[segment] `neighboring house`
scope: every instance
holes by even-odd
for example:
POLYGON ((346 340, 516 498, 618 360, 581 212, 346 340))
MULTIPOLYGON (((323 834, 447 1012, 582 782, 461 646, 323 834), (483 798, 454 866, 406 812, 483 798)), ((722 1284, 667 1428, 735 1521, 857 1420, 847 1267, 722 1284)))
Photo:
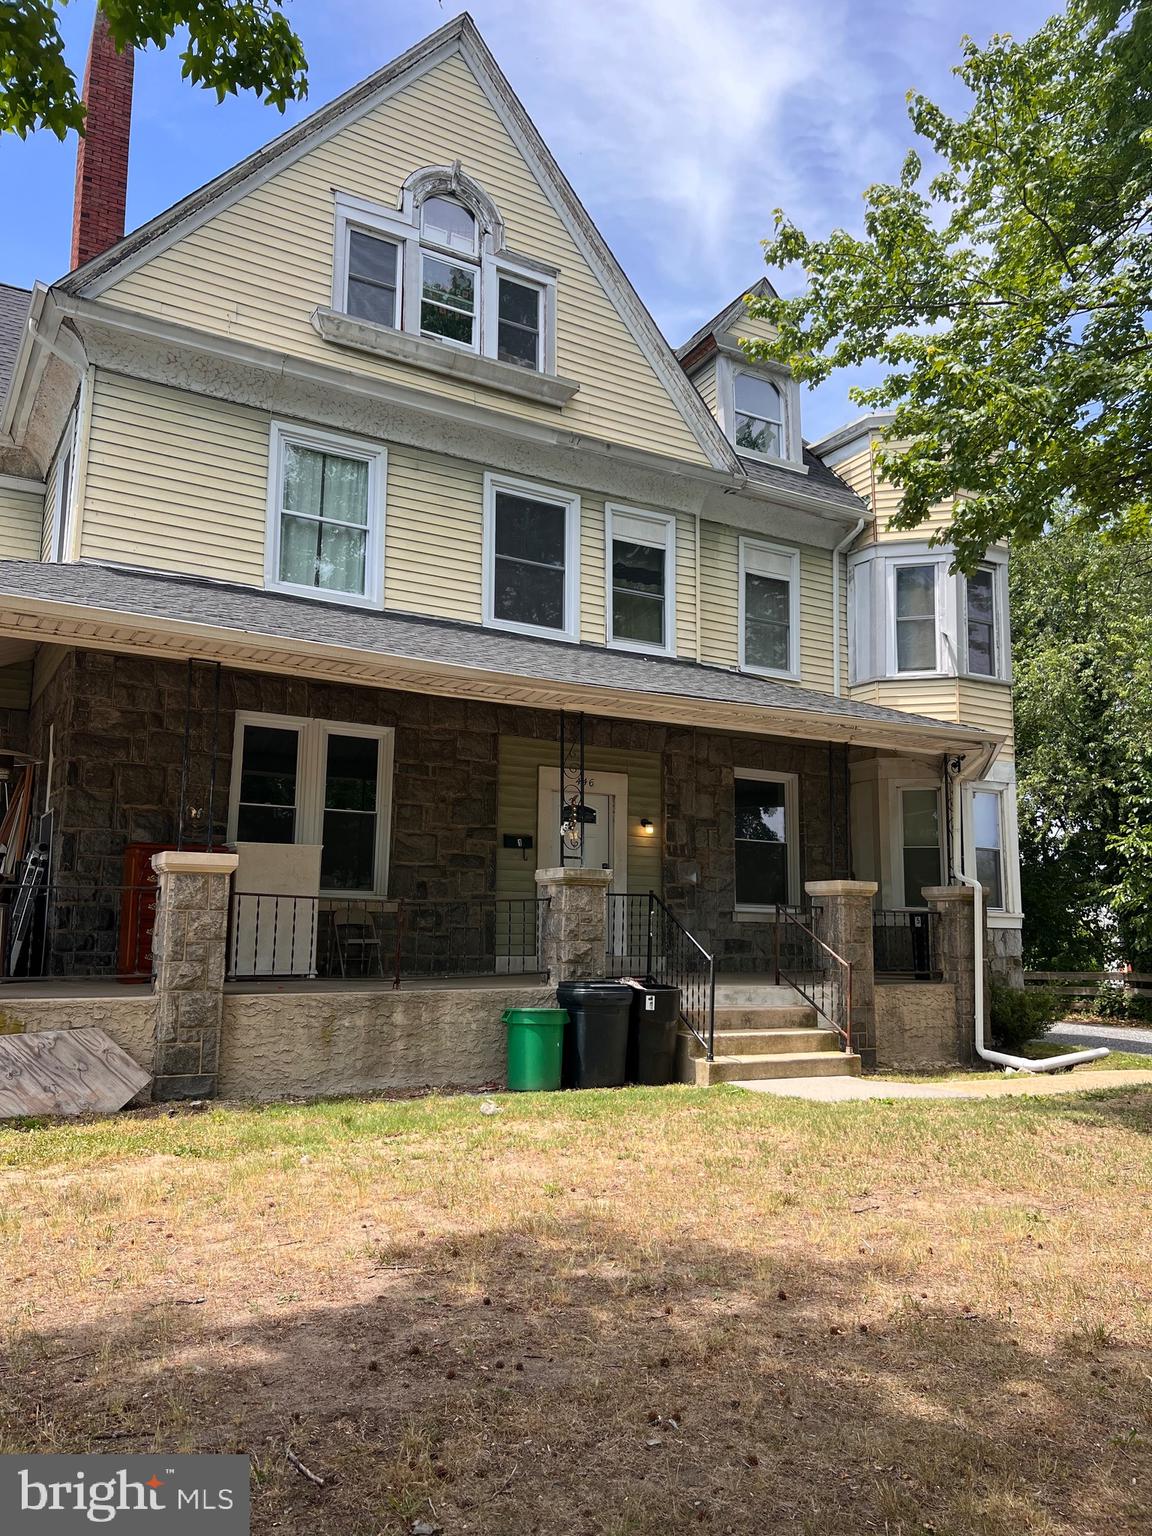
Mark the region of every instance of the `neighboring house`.
MULTIPOLYGON (((217 841, 318 848, 320 899, 531 900, 536 868, 562 861, 561 715, 570 750, 583 722, 587 806, 582 861, 612 868, 615 893, 657 893, 727 969, 768 969, 776 904, 801 906, 806 881, 855 875, 880 882, 879 907, 908 910, 962 862, 988 882, 1001 957, 1018 956, 1020 914, 1010 748, 1009 643, 1003 553, 967 582, 947 575, 947 552, 885 531, 893 497, 871 481, 871 420, 805 446, 797 386, 784 370, 746 362, 738 338, 760 333, 740 298, 674 354, 628 282, 467 17, 456 20, 232 170, 33 294, 0 287, 0 635, 1 745, 36 759, 35 812, 51 812, 52 882, 120 886, 127 844, 217 841)), ((90 152, 76 216, 90 233, 123 190, 126 162, 90 152)), ((115 921, 93 923, 87 955, 115 945, 115 921)), ((119 61, 97 42, 93 68, 115 72, 119 61)))

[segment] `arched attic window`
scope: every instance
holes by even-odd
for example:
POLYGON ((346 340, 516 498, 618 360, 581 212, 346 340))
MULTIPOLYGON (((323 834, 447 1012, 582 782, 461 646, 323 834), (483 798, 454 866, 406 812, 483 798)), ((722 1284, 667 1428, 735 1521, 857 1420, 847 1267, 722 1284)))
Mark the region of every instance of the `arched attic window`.
POLYGON ((778 387, 769 380, 751 372, 738 372, 734 381, 735 447, 751 452, 778 458, 784 455, 784 421, 782 396, 778 387))
POLYGON ((469 350, 517 368, 541 372, 554 372, 555 269, 506 251, 504 222, 492 198, 456 164, 423 168, 406 178, 395 213, 338 193, 338 239, 334 307, 355 318, 388 328, 414 333, 436 344, 469 350))

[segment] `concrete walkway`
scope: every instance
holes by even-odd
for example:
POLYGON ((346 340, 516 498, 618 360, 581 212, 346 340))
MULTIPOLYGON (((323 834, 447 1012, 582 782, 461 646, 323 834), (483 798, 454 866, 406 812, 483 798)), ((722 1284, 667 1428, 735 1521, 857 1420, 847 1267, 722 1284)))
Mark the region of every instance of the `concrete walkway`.
POLYGON ((732 1084, 750 1091, 819 1101, 838 1101, 880 1099, 939 1099, 943 1098, 982 1099, 1008 1096, 1069 1093, 1114 1088, 1152 1087, 1152 1070, 1112 1070, 1090 1071, 1074 1069, 1070 1072, 1042 1074, 1021 1074, 1006 1078, 993 1073, 974 1075, 972 1081, 926 1082, 899 1082, 860 1077, 830 1077, 740 1081, 732 1084))
POLYGON ((1115 1026, 1104 1024, 1064 1021, 1056 1024, 1045 1038, 1048 1042, 1067 1045, 1073 1049, 1103 1046, 1122 1052, 1152 1055, 1152 1026, 1115 1026))

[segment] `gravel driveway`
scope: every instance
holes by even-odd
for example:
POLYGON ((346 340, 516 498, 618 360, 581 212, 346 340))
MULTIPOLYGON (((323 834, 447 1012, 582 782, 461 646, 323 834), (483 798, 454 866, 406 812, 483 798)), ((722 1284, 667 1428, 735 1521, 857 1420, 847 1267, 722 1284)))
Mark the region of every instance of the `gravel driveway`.
POLYGON ((1110 1026, 1102 1024, 1085 1024, 1066 1021, 1056 1024, 1044 1039, 1048 1042, 1082 1048, 1102 1046, 1130 1053, 1152 1055, 1152 1026, 1110 1026))

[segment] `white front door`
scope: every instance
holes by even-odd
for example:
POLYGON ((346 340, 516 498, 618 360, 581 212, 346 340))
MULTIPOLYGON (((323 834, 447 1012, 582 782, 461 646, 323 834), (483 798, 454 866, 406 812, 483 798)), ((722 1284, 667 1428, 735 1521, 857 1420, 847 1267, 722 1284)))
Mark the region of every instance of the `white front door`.
MULTIPOLYGON (((627 891, 627 775, 611 773, 589 773, 586 778, 585 804, 596 813, 596 821, 584 825, 583 866, 587 868, 605 868, 613 871, 612 892, 621 893, 627 891)), ((558 769, 541 767, 539 781, 537 844, 539 869, 561 866, 560 829, 561 806, 558 769)))
MULTIPOLYGON (((613 794, 585 793, 585 805, 595 813, 596 822, 585 824, 583 831, 583 865, 587 868, 612 869, 612 857, 615 804, 613 794)), ((548 795, 549 821, 556 830, 554 835, 557 853, 557 863, 561 862, 559 831, 561 810, 559 791, 548 795)), ((617 885, 614 877, 613 889, 617 885)))

